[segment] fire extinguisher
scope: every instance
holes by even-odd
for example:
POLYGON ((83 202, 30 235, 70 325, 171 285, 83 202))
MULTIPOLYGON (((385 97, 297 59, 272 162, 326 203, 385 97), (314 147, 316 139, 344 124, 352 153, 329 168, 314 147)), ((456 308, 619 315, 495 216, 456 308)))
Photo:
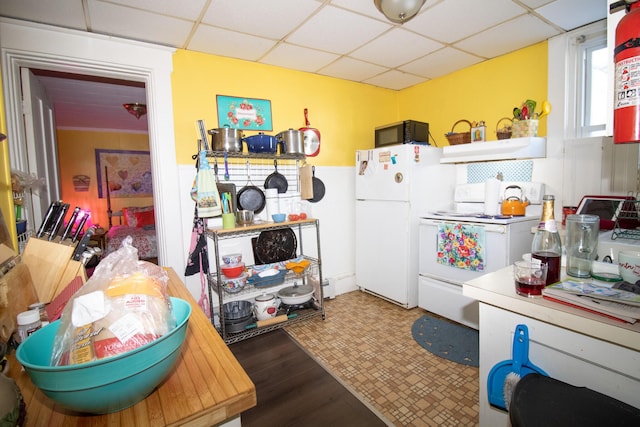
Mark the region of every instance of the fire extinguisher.
POLYGON ((626 10, 626 14, 620 21, 616 27, 614 57, 615 66, 614 83, 614 106, 613 139, 615 144, 634 143, 640 143, 640 0, 624 0, 610 4, 610 11, 614 12, 624 6, 626 10))

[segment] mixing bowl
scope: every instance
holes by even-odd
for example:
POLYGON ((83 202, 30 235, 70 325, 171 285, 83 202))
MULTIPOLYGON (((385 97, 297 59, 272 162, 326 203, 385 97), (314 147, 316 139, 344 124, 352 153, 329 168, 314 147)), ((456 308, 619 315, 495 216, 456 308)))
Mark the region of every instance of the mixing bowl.
POLYGON ((235 278, 241 275, 244 270, 245 264, 241 262, 242 263, 234 264, 227 264, 223 265, 220 267, 222 272, 225 277, 230 278, 235 278))
POLYGON ((238 210, 236 214, 236 220, 237 224, 242 225, 249 225, 253 223, 254 217, 254 211, 250 210, 238 210))
POLYGON ((115 412, 131 406, 147 397, 168 374, 177 360, 184 340, 192 307, 182 299, 170 297, 177 325, 168 333, 154 341, 133 350, 111 357, 82 364, 63 366, 51 366, 50 361, 54 340, 60 324, 60 320, 55 321, 32 334, 17 348, 16 357, 28 374, 34 384, 47 396, 56 402, 74 411, 97 414, 115 412))
POLYGON ((229 293, 236 293, 240 291, 245 287, 247 280, 247 273, 242 273, 241 275, 235 278, 231 278, 222 276, 222 286, 225 291, 229 293))

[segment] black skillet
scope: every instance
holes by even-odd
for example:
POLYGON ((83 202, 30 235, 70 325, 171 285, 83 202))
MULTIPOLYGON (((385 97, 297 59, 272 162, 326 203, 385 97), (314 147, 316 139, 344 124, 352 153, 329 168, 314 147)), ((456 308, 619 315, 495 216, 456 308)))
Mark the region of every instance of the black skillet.
POLYGON ((286 193, 288 188, 288 182, 285 176, 279 173, 277 167, 277 160, 274 160, 275 171, 266 178, 264 184, 264 189, 270 189, 274 188, 278 190, 278 193, 286 193))
POLYGON ((312 168, 312 174, 313 198, 309 199, 310 202, 315 203, 320 201, 324 197, 325 193, 325 185, 320 179, 315 177, 315 165, 312 168))
POLYGON ((266 198, 263 191, 251 182, 249 171, 249 163, 247 160, 247 173, 248 179, 247 183, 237 194, 237 201, 238 209, 243 210, 249 210, 254 212, 254 214, 259 214, 264 208, 266 204, 266 198))

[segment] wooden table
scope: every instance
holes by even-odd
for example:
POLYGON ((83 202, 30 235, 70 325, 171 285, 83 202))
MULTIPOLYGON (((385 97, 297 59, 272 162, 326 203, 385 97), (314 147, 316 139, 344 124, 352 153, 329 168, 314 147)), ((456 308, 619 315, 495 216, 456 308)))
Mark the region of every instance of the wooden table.
POLYGON ((84 415, 68 411, 56 404, 33 385, 28 375, 16 360, 14 351, 9 356, 10 369, 8 376, 16 381, 22 392, 27 408, 26 426, 184 426, 212 426, 238 417, 240 413, 256 405, 256 391, 253 383, 221 338, 175 271, 168 269, 169 278, 168 291, 169 295, 187 300, 192 307, 187 333, 179 359, 167 379, 146 399, 131 407, 118 412, 104 415, 84 415))

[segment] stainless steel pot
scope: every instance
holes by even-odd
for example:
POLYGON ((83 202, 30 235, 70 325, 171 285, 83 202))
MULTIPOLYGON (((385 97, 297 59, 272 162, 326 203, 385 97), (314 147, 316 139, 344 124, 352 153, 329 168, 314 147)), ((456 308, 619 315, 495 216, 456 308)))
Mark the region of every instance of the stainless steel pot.
POLYGON ((207 130, 212 137, 212 150, 215 151, 238 152, 242 152, 242 144, 243 134, 242 130, 224 126, 226 127, 207 130))
POLYGON ((300 154, 304 153, 304 132, 290 128, 286 131, 283 131, 277 134, 276 137, 281 144, 281 153, 294 154, 300 154))

